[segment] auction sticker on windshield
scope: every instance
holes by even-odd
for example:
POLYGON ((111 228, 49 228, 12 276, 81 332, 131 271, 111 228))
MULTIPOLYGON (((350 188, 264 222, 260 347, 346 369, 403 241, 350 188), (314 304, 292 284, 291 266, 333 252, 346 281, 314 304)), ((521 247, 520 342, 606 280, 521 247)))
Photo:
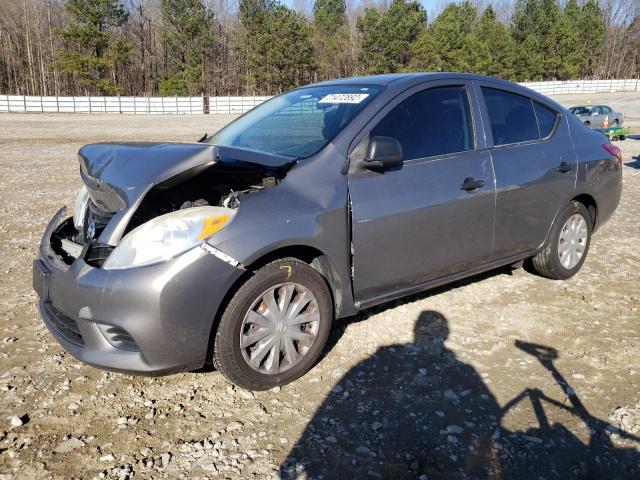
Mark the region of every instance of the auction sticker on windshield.
POLYGON ((342 93, 340 94, 331 94, 327 95, 317 102, 320 103, 340 103, 357 104, 361 102, 370 95, 368 94, 354 94, 342 93))

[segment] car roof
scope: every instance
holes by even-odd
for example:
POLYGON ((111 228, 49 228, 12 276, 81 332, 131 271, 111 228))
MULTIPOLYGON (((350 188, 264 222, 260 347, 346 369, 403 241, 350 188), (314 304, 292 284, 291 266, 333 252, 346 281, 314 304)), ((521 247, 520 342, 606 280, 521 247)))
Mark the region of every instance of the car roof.
POLYGON ((427 81, 438 80, 472 80, 489 82, 496 88, 502 87, 534 99, 553 108, 563 110, 562 106, 550 98, 522 85, 499 78, 477 74, 454 72, 419 72, 415 73, 400 73, 353 77, 329 80, 298 88, 321 86, 378 86, 383 87, 387 90, 386 94, 392 96, 403 90, 427 81))
POLYGON ((335 85, 362 85, 362 84, 386 86, 392 84, 418 83, 426 80, 449 79, 465 79, 488 80, 502 82, 506 84, 511 84, 511 82, 493 77, 475 74, 452 72, 417 72, 415 73, 399 73, 352 77, 324 81, 312 85, 314 86, 335 85))

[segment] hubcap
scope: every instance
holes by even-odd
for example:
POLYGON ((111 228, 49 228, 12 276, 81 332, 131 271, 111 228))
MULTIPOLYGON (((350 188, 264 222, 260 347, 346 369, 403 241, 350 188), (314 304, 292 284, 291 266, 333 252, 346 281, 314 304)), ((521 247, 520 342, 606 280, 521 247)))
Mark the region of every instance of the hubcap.
POLYGON ((293 367, 308 353, 316 338, 320 324, 320 315, 316 297, 305 287, 297 283, 288 282, 270 288, 256 299, 245 315, 240 332, 240 345, 244 359, 251 368, 263 374, 274 374, 283 372, 293 367))
POLYGON ((561 265, 568 270, 573 269, 580 261, 585 251, 588 235, 588 231, 586 221, 582 215, 578 214, 574 214, 565 222, 560 233, 558 245, 558 253, 561 265))

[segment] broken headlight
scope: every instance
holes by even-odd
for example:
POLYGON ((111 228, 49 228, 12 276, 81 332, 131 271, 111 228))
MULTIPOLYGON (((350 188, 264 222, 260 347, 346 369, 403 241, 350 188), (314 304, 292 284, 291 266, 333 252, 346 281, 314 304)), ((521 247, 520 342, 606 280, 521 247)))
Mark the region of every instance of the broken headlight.
POLYGON ((85 217, 89 199, 89 193, 85 185, 83 185, 78 192, 75 203, 73 217, 73 223, 77 231, 82 232, 85 217))
POLYGON ((180 210, 159 216, 139 226, 126 235, 109 256, 103 265, 102 269, 122 269, 159 263, 173 258, 202 243, 209 237, 224 227, 233 217, 235 211, 227 208, 210 206, 203 206, 180 210))

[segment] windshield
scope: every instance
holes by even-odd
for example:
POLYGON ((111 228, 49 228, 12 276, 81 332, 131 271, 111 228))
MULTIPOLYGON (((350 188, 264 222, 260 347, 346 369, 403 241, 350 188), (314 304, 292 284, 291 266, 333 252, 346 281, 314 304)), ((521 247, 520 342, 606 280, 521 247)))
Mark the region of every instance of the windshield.
POLYGON ((570 109, 570 112, 575 115, 589 115, 591 112, 590 108, 586 107, 574 107, 570 109))
POLYGON ((221 146, 235 147, 273 154, 304 158, 315 154, 331 141, 365 105, 369 103, 380 91, 378 87, 347 85, 302 88, 274 97, 236 120, 206 141, 221 146))

